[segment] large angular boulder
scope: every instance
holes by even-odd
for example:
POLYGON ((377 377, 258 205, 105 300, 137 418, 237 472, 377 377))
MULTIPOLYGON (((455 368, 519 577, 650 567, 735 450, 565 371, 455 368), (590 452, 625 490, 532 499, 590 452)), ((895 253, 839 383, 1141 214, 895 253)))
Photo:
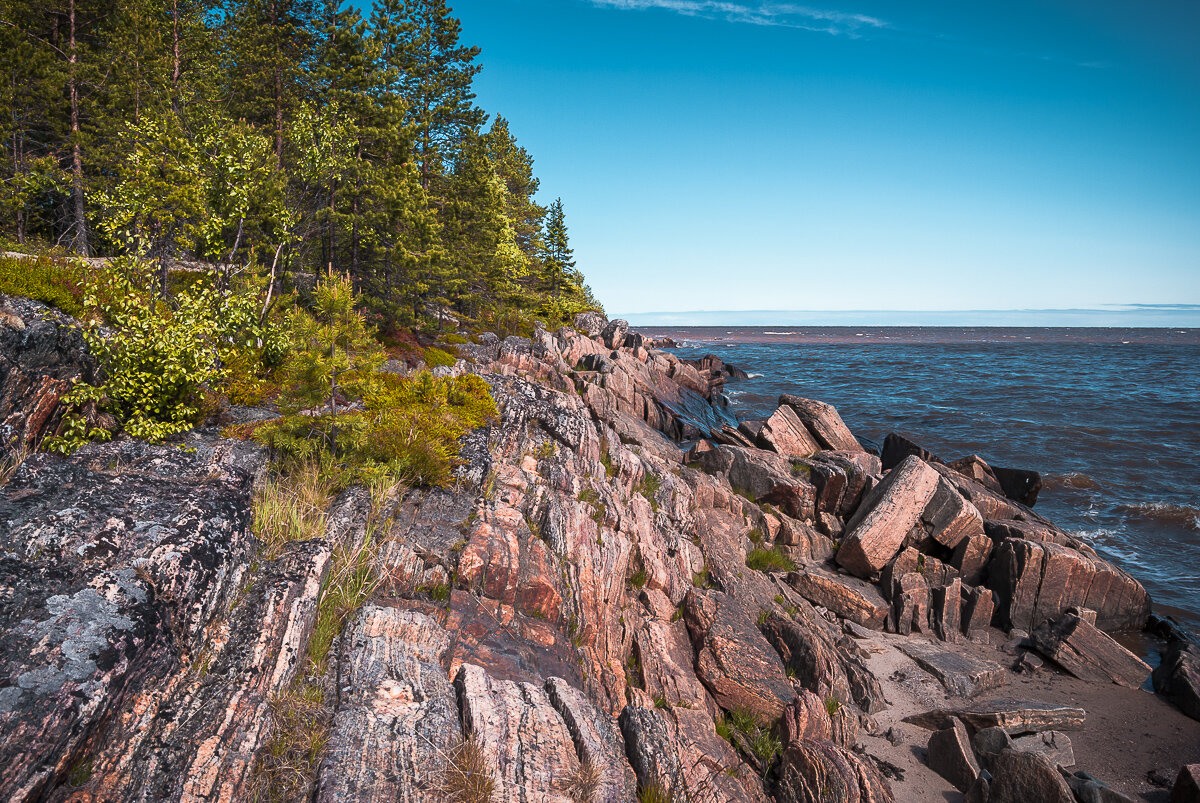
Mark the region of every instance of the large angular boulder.
POLYGON ((1084 555, 1069 547, 1020 539, 1008 539, 998 544, 988 568, 987 585, 995 594, 997 624, 1006 630, 1014 627, 1030 630, 1074 607, 1085 607, 1097 612, 1097 626, 1103 629, 1142 629, 1150 613, 1150 598, 1141 584, 1119 568, 1101 559, 1084 555))
POLYGON ((757 503, 768 503, 776 505, 793 518, 812 521, 815 511, 815 487, 802 476, 794 472, 790 462, 780 456, 758 449, 723 445, 701 455, 701 465, 706 472, 726 476, 735 491, 744 495, 757 503))
POLYGON ((1152 676, 1155 691, 1167 699, 1189 717, 1200 720, 1200 647, 1190 636, 1168 620, 1156 617, 1151 629, 1167 641, 1160 665, 1154 669, 1152 676))
POLYGON ((994 758, 992 764, 993 779, 990 783, 989 803, 1030 803, 1035 800, 1041 803, 1076 803, 1072 791, 1050 760, 1041 752, 1026 752, 1004 749, 994 758))
POLYGON ((1170 803, 1200 803, 1200 764, 1190 764, 1182 767, 1172 788, 1170 803))
POLYGON ((837 562, 852 573, 862 577, 868 577, 881 570, 902 549, 910 529, 917 525, 926 507, 939 488, 939 475, 924 462, 911 456, 895 468, 865 498, 858 512, 848 525, 846 534, 837 555, 837 562))
POLYGON ((1031 638, 1037 650, 1080 679, 1096 682, 1110 682, 1133 688, 1140 687, 1152 671, 1149 666, 1102 631, 1073 613, 1067 613, 1053 621, 1043 623, 1032 632, 1031 638))
POLYGON ((888 605, 875 587, 860 580, 830 573, 816 567, 809 567, 790 573, 787 578, 788 583, 813 604, 827 608, 839 616, 869 628, 879 630, 883 628, 888 612, 888 605))
POLYGON ((948 727, 951 717, 957 717, 969 727, 978 730, 996 727, 1012 734, 1051 730, 1078 730, 1082 728, 1086 717, 1084 709, 1059 704, 1011 699, 995 699, 956 709, 938 709, 906 717, 904 721, 932 730, 948 727))
POLYGON ((782 404, 772 415, 763 422, 755 434, 755 439, 760 445, 785 457, 794 458, 807 457, 819 451, 821 447, 799 418, 792 407, 782 404))
POLYGON ((779 399, 779 404, 791 407, 800 419, 824 448, 837 451, 862 451, 862 448, 833 406, 823 402, 784 393, 779 399))
POLYGON ((981 775, 981 769, 972 748, 970 738, 963 723, 956 718, 952 718, 950 727, 933 732, 929 739, 927 747, 927 765, 961 791, 966 792, 981 775))

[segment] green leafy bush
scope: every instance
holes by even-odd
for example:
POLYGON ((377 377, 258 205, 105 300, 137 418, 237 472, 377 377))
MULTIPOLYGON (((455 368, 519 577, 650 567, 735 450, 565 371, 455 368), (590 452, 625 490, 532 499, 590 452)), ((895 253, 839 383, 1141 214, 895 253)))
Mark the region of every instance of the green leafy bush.
POLYGON ((261 318, 255 292, 223 293, 199 283, 167 300, 150 291, 155 279, 148 263, 124 258, 97 272, 86 285, 85 308, 99 312, 84 329, 84 338, 104 373, 102 385, 77 384, 63 399, 77 410, 65 417, 64 434, 47 441, 47 448, 68 453, 85 441, 107 436, 100 430, 88 430, 78 409, 91 404, 113 413, 122 429, 135 438, 158 442, 192 428, 204 415, 206 394, 217 391, 228 375, 228 363, 243 354, 253 354, 256 361, 273 362, 284 352, 285 344, 277 328, 261 318))
POLYGON ((45 256, 27 258, 0 256, 0 293, 34 299, 76 317, 83 316, 83 267, 68 260, 58 260, 45 256))

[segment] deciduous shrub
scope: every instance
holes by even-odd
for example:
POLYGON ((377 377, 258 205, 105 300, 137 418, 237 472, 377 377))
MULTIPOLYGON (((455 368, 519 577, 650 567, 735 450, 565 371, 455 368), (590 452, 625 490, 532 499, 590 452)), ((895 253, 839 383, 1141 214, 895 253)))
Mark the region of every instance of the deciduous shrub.
POLYGON ((78 263, 41 256, 34 258, 8 257, 0 257, 0 292, 8 295, 26 297, 42 302, 72 316, 78 317, 83 314, 83 268, 78 263))

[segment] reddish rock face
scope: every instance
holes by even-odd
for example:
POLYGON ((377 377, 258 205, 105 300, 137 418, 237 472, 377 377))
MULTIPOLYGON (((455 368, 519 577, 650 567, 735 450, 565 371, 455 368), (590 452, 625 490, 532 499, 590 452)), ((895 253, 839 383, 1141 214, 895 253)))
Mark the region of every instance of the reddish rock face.
POLYGON ((1097 625, 1104 629, 1143 628, 1150 613, 1150 599, 1144 588, 1130 576, 1106 561, 1084 555, 1068 547, 1019 539, 1007 539, 997 546, 988 570, 988 586, 995 594, 998 624, 1005 629, 1016 627, 1028 630, 1063 613, 1070 608, 1082 606, 1097 611, 1097 625))
POLYGON ((849 578, 837 576, 814 567, 788 574, 787 582, 813 604, 825 607, 842 617, 869 628, 879 630, 883 628, 888 612, 888 605, 874 586, 849 578))
POLYGON ((790 745, 784 752, 781 760, 775 798, 778 803, 824 803, 828 801, 842 801, 858 803, 881 803, 892 799, 890 791, 872 763, 853 752, 824 740, 804 739, 790 745))
POLYGON ((752 615, 727 596, 718 592, 690 592, 684 603, 684 616, 696 653, 696 673, 723 710, 748 710, 765 723, 774 722, 795 693, 784 673, 778 656, 757 628, 752 615))
POLYGON ((925 463, 911 456, 890 472, 878 486, 867 496, 855 517, 848 523, 846 535, 837 554, 838 563, 860 577, 868 577, 882 569, 900 551, 911 528, 917 525, 925 508, 939 488, 939 475, 925 463))

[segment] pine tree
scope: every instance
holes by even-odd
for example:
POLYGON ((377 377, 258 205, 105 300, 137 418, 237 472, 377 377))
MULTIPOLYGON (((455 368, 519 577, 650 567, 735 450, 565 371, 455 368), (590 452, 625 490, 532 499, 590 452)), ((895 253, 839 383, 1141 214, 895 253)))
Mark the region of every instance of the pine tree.
POLYGON ((565 288, 570 287, 575 265, 573 251, 570 247, 561 198, 556 198, 547 211, 544 239, 544 250, 543 291, 556 299, 561 297, 565 288))

